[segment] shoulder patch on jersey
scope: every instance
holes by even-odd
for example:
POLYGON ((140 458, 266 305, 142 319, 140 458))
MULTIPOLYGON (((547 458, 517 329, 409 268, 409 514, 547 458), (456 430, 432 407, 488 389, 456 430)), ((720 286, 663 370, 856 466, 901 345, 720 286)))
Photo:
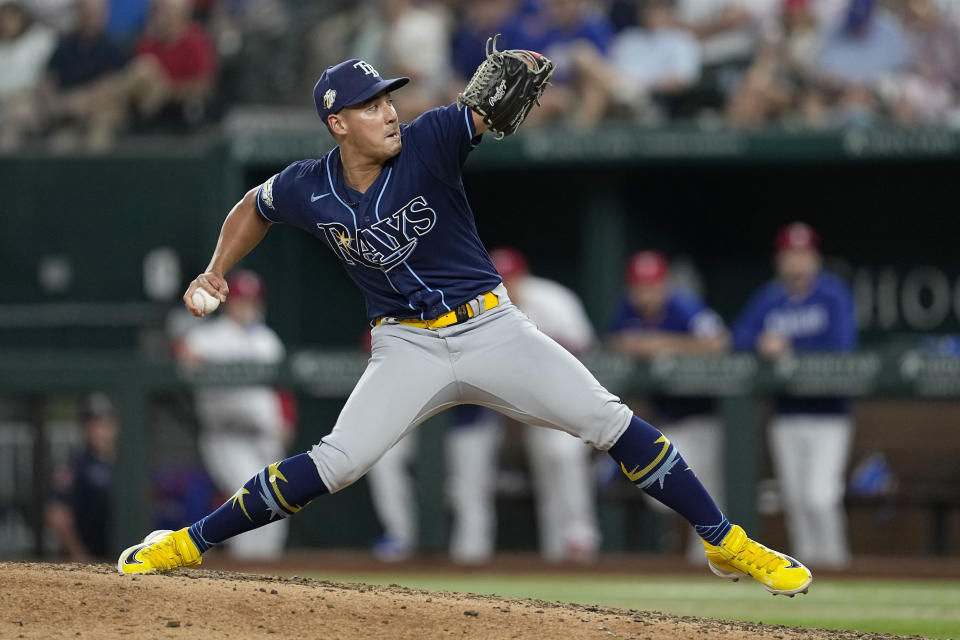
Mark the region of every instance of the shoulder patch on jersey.
POLYGON ((260 197, 262 202, 271 209, 274 209, 274 205, 272 189, 274 181, 277 176, 275 174, 263 184, 260 191, 260 197))

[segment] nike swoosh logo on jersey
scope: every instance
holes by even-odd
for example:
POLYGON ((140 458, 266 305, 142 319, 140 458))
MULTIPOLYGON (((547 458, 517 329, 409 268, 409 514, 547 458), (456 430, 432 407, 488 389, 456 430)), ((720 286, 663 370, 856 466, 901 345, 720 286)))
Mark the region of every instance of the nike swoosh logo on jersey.
POLYGON ((135 547, 131 549, 124 559, 122 563, 126 565, 133 564, 143 564, 143 562, 139 560, 135 557, 138 552, 148 546, 147 544, 143 544, 135 547))
POLYGON ((323 194, 318 196, 315 193, 311 195, 311 202, 315 202, 330 195, 330 193, 323 194))

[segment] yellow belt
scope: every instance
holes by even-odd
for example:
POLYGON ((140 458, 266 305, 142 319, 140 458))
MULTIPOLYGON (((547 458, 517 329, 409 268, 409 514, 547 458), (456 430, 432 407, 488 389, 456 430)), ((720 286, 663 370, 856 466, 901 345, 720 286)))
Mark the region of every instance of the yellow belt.
POLYGON ((374 326, 385 323, 397 323, 420 328, 437 329, 453 325, 478 315, 484 311, 498 306, 499 300, 497 296, 491 292, 486 292, 467 302, 460 305, 453 310, 435 318, 427 320, 383 317, 376 318, 373 322, 374 326))

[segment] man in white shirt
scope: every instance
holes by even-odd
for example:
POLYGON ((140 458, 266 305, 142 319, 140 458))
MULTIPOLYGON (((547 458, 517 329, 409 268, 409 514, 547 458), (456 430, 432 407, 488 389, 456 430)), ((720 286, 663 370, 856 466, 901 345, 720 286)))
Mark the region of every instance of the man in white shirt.
MULTIPOLYGON (((201 427, 199 446, 207 470, 220 490, 227 494, 258 469, 284 457, 289 430, 285 424, 281 400, 276 390, 265 386, 200 387, 195 393, 197 414, 201 427)), ((238 270, 228 281, 231 295, 221 314, 202 322, 186 333, 177 355, 185 366, 198 367, 207 364, 247 363, 274 364, 283 360, 285 350, 277 334, 264 323, 265 305, 265 288, 261 279, 252 271, 238 270)), ((227 543, 231 554, 242 559, 271 559, 281 555, 287 534, 288 520, 283 520, 270 527, 265 527, 239 535, 227 543)))
POLYGON ((682 24, 697 36, 702 44, 703 65, 721 65, 726 63, 746 61, 753 57, 759 41, 760 24, 775 15, 780 8, 781 0, 676 0, 676 10, 682 24))
POLYGON ((615 37, 607 60, 588 49, 578 50, 574 60, 588 87, 583 93, 575 120, 580 127, 588 128, 596 124, 605 114, 625 111, 635 119, 648 120, 657 115, 652 103, 656 98, 678 93, 692 86, 700 78, 701 64, 701 47, 695 36, 680 24, 672 3, 668 0, 647 0, 638 7, 638 21, 641 26, 624 29, 615 37))

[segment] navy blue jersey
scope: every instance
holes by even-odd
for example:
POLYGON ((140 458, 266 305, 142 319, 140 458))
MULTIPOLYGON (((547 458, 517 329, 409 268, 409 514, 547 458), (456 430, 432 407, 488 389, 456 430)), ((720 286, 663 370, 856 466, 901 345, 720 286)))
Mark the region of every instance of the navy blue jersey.
POLYGON ((103 34, 91 41, 81 37, 77 32, 61 37, 47 65, 48 70, 55 75, 58 88, 62 90, 74 88, 89 83, 121 69, 127 61, 120 45, 107 34, 103 34))
MULTIPOLYGON (((724 324, 720 316, 692 294, 675 290, 671 294, 666 303, 663 312, 658 318, 648 319, 641 317, 636 311, 626 296, 622 297, 610 327, 610 333, 653 331, 679 333, 705 338, 717 336, 725 330, 724 324)), ((658 421, 667 422, 676 421, 689 416, 712 413, 714 409, 713 399, 692 397, 672 397, 657 395, 650 399, 658 421)))
MULTIPOLYGON (((778 280, 768 283, 755 294, 737 320, 733 328, 734 348, 741 350, 753 350, 759 335, 766 330, 776 331, 790 339, 793 351, 798 353, 844 351, 852 350, 857 345, 857 335, 854 298, 849 286, 838 278, 822 271, 816 278, 812 292, 800 299, 792 299, 778 280)), ((846 402, 838 399, 784 399, 779 404, 779 411, 787 413, 841 413, 846 411, 846 402)))
POLYGON ((362 195, 347 188, 343 179, 339 146, 320 159, 297 161, 265 182, 258 191, 257 204, 261 215, 269 221, 294 225, 328 244, 365 295, 368 317, 434 318, 497 286, 501 280, 477 234, 474 218, 463 187, 461 171, 469 151, 479 143, 470 110, 454 104, 426 112, 407 125, 401 125, 402 151, 386 162, 374 183, 362 195))
POLYGON ((854 300, 850 287, 838 278, 828 273, 821 272, 816 278, 812 291, 802 299, 791 299, 779 280, 772 281, 763 287, 755 294, 737 320, 733 328, 734 348, 742 350, 752 350, 758 337, 764 330, 771 330, 790 338, 794 352, 849 351, 857 345, 854 300))
POLYGON ((640 330, 682 333, 702 337, 712 337, 725 330, 721 317, 691 293, 677 290, 671 293, 660 317, 653 319, 642 318, 635 310, 626 296, 622 297, 610 326, 610 332, 616 332, 631 330, 640 330))
POLYGON ((102 461, 89 451, 84 451, 72 458, 70 462, 56 471, 53 480, 53 499, 68 507, 72 514, 78 536, 90 554, 97 557, 105 557, 112 551, 110 544, 110 535, 113 477, 113 466, 102 461))

